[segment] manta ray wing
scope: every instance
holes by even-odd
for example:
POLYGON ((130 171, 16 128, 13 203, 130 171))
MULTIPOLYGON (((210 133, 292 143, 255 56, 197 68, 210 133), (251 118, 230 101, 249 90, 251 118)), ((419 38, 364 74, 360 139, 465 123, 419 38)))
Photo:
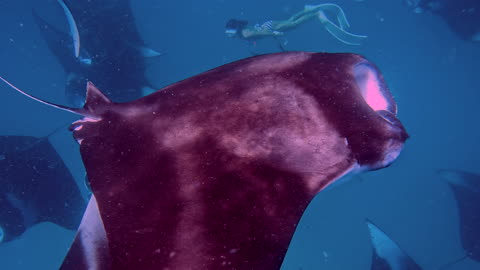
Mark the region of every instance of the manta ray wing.
MULTIPOLYGON (((199 267, 205 269, 279 269, 302 212, 318 192, 336 179, 355 169, 378 169, 389 165, 398 155, 408 135, 396 117, 396 106, 378 70, 362 57, 352 54, 331 54, 294 52, 259 56, 231 63, 172 85, 138 100, 123 104, 103 102, 88 107, 98 115, 95 119, 85 118, 72 125, 73 135, 80 144, 82 156, 108 242, 109 264, 112 268, 145 269, 187 269, 199 267)), ((100 91, 89 91, 95 96, 100 91)), ((92 96, 91 100, 103 100, 92 96)))
POLYGON ((480 262, 480 217, 479 213, 480 197, 480 177, 478 174, 457 170, 448 170, 439 170, 438 173, 443 180, 447 181, 447 182, 453 193, 457 204, 459 219, 460 236, 462 245, 466 253, 466 257, 468 257, 479 262, 480 262))
POLYGON ((370 237, 373 248, 371 270, 420 270, 423 269, 384 232, 372 222, 369 220, 366 221, 370 233, 370 237))
POLYGON ((58 154, 50 143, 48 137, 40 138, 25 136, 0 136, 0 226, 4 234, 3 241, 10 241, 18 237, 27 229, 40 222, 51 222, 70 230, 76 230, 85 207, 85 202, 73 177, 58 154))

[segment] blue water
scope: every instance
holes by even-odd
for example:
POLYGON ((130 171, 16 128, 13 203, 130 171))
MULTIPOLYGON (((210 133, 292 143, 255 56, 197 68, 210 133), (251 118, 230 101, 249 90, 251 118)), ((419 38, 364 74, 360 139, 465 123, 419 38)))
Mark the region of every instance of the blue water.
MULTIPOLYGON (((411 136, 398 160, 389 168, 366 174, 340 186, 320 193, 311 204, 301 222, 288 252, 282 269, 370 269, 371 249, 367 228, 363 222, 366 217, 376 221, 423 269, 435 269, 463 255, 458 230, 458 218, 454 198, 446 184, 435 175, 435 169, 450 168, 479 172, 480 131, 478 118, 480 45, 461 40, 451 31, 440 17, 428 13, 414 14, 402 5, 400 0, 367 0, 360 2, 349 0, 330 1, 344 7, 353 33, 369 35, 367 41, 359 47, 340 43, 325 31, 317 21, 311 21, 287 34, 289 50, 360 53, 379 66, 399 106, 399 116, 411 136)), ((236 17, 246 19, 253 23, 273 19, 285 19, 308 4, 320 3, 289 0, 249 0, 237 1, 215 0, 187 0, 167 1, 143 0, 134 2, 132 8, 142 37, 150 47, 162 51, 166 54, 148 66, 148 77, 156 85, 161 87, 215 67, 250 55, 245 43, 225 36, 224 25, 229 18, 236 17)), ((48 21, 57 23, 66 31, 68 27, 55 0, 0 0, 0 74, 30 93, 53 102, 65 104, 63 89, 66 79, 63 70, 47 47, 32 19, 31 8, 51 15, 48 21)), ((54 269, 59 266, 75 233, 45 222, 34 227, 17 240, 0 246, 0 269, 54 269)), ((76 117, 29 100, 1 84, 0 89, 0 131, 2 135, 44 136, 62 125, 67 126, 76 117)), ((65 128, 52 136, 51 140, 72 172, 86 196, 83 184, 85 174, 76 143, 65 128)), ((480 264, 467 259, 449 269, 480 269, 480 264)), ((277 52, 277 48, 273 40, 265 40, 256 45, 264 52, 277 52)))

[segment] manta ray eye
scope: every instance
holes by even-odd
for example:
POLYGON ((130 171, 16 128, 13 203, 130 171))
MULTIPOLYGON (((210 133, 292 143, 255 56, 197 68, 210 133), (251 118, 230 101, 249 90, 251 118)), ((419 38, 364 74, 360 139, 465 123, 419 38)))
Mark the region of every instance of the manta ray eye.
POLYGON ((357 85, 365 101, 370 107, 373 110, 377 112, 380 111, 387 111, 395 115, 396 115, 396 105, 387 87, 377 69, 368 62, 361 62, 354 67, 353 71, 357 85))

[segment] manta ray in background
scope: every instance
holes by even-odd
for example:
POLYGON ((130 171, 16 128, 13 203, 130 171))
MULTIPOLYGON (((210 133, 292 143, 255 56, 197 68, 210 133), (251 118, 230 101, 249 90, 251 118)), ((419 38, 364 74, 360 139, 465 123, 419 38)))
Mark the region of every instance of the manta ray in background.
POLYGON ((439 170, 438 173, 448 184, 453 192, 457 204, 459 219, 460 236, 462 245, 466 253, 465 256, 447 265, 450 265, 467 258, 480 262, 480 175, 459 170, 439 170))
POLYGON ((412 10, 416 13, 430 12, 439 16, 443 19, 452 31, 459 37, 467 41, 480 42, 480 1, 476 0, 404 0, 403 2, 412 10))
POLYGON ((253 57, 230 63, 171 85, 145 97, 126 103, 112 103, 93 83, 88 82, 85 107, 76 109, 50 103, 29 95, 7 82, 12 87, 38 101, 85 116, 71 125, 73 136, 78 142, 93 194, 83 218, 74 242, 60 269, 255 269, 268 270, 279 269, 296 227, 306 207, 318 192, 342 176, 352 171, 380 169, 389 165, 398 157, 408 136, 403 126, 396 117, 397 107, 378 69, 360 55, 346 53, 342 54, 287 52, 253 57))
POLYGON ((405 252, 384 232, 382 230, 369 220, 365 220, 369 230, 371 243, 373 248, 372 262, 370 270, 421 270, 422 268, 405 252))
POLYGON ((51 222, 70 230, 76 230, 81 220, 86 204, 74 179, 60 157, 49 142, 48 137, 39 138, 27 136, 0 136, 0 243, 11 241, 19 237, 30 227, 41 222, 51 222))
POLYGON ((130 101, 144 96, 145 92, 151 91, 152 87, 145 74, 146 64, 146 58, 162 55, 146 47, 136 27, 135 20, 130 7, 130 0, 93 0, 89 1, 57 0, 65 14, 70 29, 69 33, 64 33, 33 12, 33 16, 50 50, 58 60, 67 74, 67 82, 65 90, 67 100, 73 105, 81 106, 86 98, 84 88, 87 81, 95 81, 113 101, 118 102, 130 101))

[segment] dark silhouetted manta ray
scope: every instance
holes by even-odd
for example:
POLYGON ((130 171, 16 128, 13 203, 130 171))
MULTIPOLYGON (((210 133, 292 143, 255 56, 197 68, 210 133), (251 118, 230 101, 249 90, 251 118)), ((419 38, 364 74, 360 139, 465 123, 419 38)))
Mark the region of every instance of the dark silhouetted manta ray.
POLYGON ((162 55, 148 48, 138 32, 134 17, 130 5, 130 0, 91 0, 87 1, 57 0, 65 14, 70 29, 68 33, 64 33, 33 12, 33 16, 50 50, 59 61, 67 75, 67 81, 65 89, 65 93, 69 103, 80 106, 86 98, 84 88, 87 81, 96 81, 99 85, 112 100, 118 102, 130 101, 141 97, 151 89, 151 85, 146 77, 145 72, 147 63, 146 58, 162 55))
POLYGON ((465 252, 465 256, 447 265, 451 265, 466 258, 468 258, 480 262, 480 175, 459 170, 445 170, 439 170, 438 173, 442 179, 446 181, 453 192, 457 205, 459 220, 459 225, 461 242, 465 252))
POLYGON ((84 108, 75 109, 49 103, 31 96, 38 101, 84 116, 70 126, 74 137, 78 142, 93 194, 73 244, 60 269, 279 269, 299 220, 308 204, 320 190, 349 172, 380 169, 389 165, 397 158, 408 136, 403 126, 396 117, 397 107, 378 69, 361 56, 347 53, 340 54, 288 52, 253 57, 230 63, 171 85, 145 97, 126 103, 113 103, 91 83, 87 83, 87 97, 84 108))
POLYGON ((76 230, 81 220, 86 204, 73 177, 49 141, 47 137, 39 138, 27 136, 0 136, 0 243, 11 241, 19 237, 32 226, 41 222, 51 222, 70 230, 76 230))

